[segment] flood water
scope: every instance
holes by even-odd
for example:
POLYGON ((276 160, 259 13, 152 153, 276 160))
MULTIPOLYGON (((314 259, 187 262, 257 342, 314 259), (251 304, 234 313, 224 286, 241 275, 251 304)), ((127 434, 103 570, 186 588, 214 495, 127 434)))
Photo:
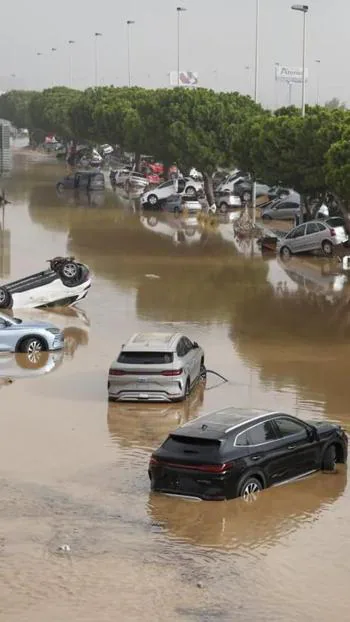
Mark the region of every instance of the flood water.
POLYGON ((90 205, 85 198, 57 197, 54 185, 64 171, 55 160, 18 151, 11 179, 2 180, 12 204, 7 206, 1 226, 1 282, 43 269, 45 260, 57 255, 73 255, 88 264, 94 275, 93 286, 77 312, 34 311, 31 316, 47 318, 66 330, 66 352, 43 373, 22 378, 17 361, 0 362, 1 413, 0 422, 0 621, 37 622, 136 620, 278 622, 328 622, 330 618, 347 619, 349 579, 350 501, 346 467, 331 475, 317 474, 303 481, 262 492, 257 502, 197 502, 150 494, 147 469, 150 452, 177 425, 215 408, 231 405, 275 409, 310 418, 328 418, 339 422, 350 431, 348 379, 350 344, 349 286, 335 263, 319 259, 293 259, 286 268, 275 258, 261 258, 253 245, 236 238, 230 221, 200 224, 166 215, 141 215, 134 205, 108 191, 90 205), (138 330, 165 330, 177 329, 200 343, 205 350, 207 367, 227 377, 227 384, 209 373, 206 387, 200 385, 186 403, 170 405, 108 404, 106 391, 108 366, 127 337, 138 330), (58 549, 69 544, 68 552, 58 549))

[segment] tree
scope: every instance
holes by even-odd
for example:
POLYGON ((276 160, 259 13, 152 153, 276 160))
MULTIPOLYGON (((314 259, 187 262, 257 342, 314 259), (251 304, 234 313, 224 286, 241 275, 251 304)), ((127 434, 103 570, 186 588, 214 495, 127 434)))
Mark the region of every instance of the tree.
POLYGON ((15 90, 4 93, 0 97, 0 117, 9 121, 17 128, 29 128, 32 126, 32 122, 29 110, 30 103, 35 94, 34 91, 15 90))
POLYGON ((337 98, 335 97, 330 100, 325 102, 325 108, 329 110, 337 110, 335 109, 345 110, 346 108, 346 103, 344 102, 339 102, 341 101, 337 98))
POLYGON ((350 132, 348 129, 339 140, 331 145, 326 156, 326 163, 325 167, 327 184, 328 183, 332 193, 337 197, 341 210, 347 213, 350 211, 350 132))
POLYGON ((29 111, 33 127, 42 129, 47 132, 54 133, 66 140, 73 138, 73 133, 72 126, 70 122, 70 111, 73 105, 80 96, 80 92, 75 90, 64 87, 55 87, 35 94, 31 99, 29 106, 29 111))

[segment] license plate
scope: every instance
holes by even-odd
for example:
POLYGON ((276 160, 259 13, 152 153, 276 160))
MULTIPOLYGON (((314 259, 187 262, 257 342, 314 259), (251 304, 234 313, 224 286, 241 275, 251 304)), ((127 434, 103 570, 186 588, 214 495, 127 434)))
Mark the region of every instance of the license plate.
POLYGON ((147 379, 143 378, 139 378, 138 381, 138 383, 146 383, 147 381, 147 379))

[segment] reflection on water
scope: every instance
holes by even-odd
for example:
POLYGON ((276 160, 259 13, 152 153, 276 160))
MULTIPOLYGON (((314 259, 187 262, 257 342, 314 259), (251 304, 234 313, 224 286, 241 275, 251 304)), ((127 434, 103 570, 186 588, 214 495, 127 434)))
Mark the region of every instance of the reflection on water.
POLYGON ((155 493, 149 495, 148 510, 152 518, 168 536, 182 542, 188 542, 198 546, 222 548, 227 551, 238 549, 251 551, 258 548, 266 549, 274 546, 282 539, 295 530, 308 526, 315 521, 337 501, 344 493, 347 481, 347 473, 343 467, 339 466, 336 475, 317 474, 298 482, 269 489, 260 494, 255 501, 250 503, 240 499, 223 502, 192 501, 155 493))
POLYGON ((272 256, 263 260, 254 242, 239 237, 227 216, 197 223, 169 214, 141 213, 138 202, 106 189, 102 205, 92 208, 74 197, 56 195, 56 182, 66 171, 55 159, 28 152, 19 153, 6 187, 11 205, 6 213, 6 229, 11 235, 11 257, 6 278, 13 279, 35 271, 50 256, 71 254, 89 265, 94 274, 93 286, 79 309, 27 310, 22 318, 49 321, 65 330, 63 362, 50 373, 19 368, 15 355, 0 365, 2 409, 0 419, 0 487, 2 499, 0 510, 0 618, 22 622, 60 622, 64 618, 87 622, 110 620, 117 610, 122 620, 149 620, 273 622, 328 621, 330 616, 347 617, 349 515, 350 499, 344 468, 335 475, 317 474, 304 481, 265 491, 255 504, 247 505, 239 500, 219 503, 197 502, 151 494, 147 470, 150 452, 179 425, 203 413, 232 404, 244 407, 272 408, 305 416, 338 420, 350 431, 347 390, 349 350, 348 277, 334 261, 294 258, 285 265, 272 256), (188 401, 178 404, 107 404, 108 364, 128 336, 138 331, 165 330, 182 331, 204 347, 207 367, 224 375, 229 382, 220 384, 208 376, 207 386, 199 385, 188 401), (6 391, 10 364, 13 374, 38 374, 33 381, 15 383, 6 391), (67 543, 72 548, 69 556, 56 553, 58 546, 67 543))

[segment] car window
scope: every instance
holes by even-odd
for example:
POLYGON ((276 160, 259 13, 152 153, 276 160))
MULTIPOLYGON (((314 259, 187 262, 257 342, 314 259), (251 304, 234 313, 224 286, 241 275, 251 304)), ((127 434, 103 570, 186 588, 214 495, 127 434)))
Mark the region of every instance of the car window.
POLYGON ((292 231, 287 237, 290 239, 294 239, 300 237, 301 237, 306 234, 305 233, 306 225, 304 224, 302 225, 301 225, 292 231))
POLYGON ((344 227, 345 223, 345 222, 342 218, 338 217, 332 217, 326 221, 328 225, 329 225, 332 227, 344 227))
POLYGON ((307 437, 307 430, 305 426, 301 423, 292 419, 286 418, 281 417, 274 420, 278 430, 279 434, 282 438, 289 436, 302 433, 307 437))
POLYGON ((237 446, 248 446, 249 444, 248 434, 247 431, 244 431, 237 435, 236 439, 234 444, 237 446))
POLYGON ((325 225, 319 222, 320 223, 317 223, 318 230, 321 231, 325 231, 326 229, 325 225))
POLYGON ((181 357, 185 356, 186 352, 184 341, 184 340, 185 339, 181 338, 177 346, 176 353, 177 351, 177 356, 181 357))
POLYGON ((158 188, 159 189, 161 189, 169 187, 173 185, 173 181, 169 181, 159 185, 158 188))
POLYGON ((312 234, 317 233, 319 232, 318 225, 319 224, 311 222, 307 224, 306 230, 306 234, 308 235, 312 234))
POLYGON ((186 337, 183 337, 184 345, 186 353, 186 354, 193 349, 193 345, 191 341, 186 337))
POLYGON ((271 421, 267 421, 254 426, 247 431, 249 443, 249 445, 258 445, 275 440, 277 437, 273 426, 271 421))
POLYGON ((117 361, 120 363, 133 364, 168 364, 173 362, 173 353, 169 352, 127 352, 124 351, 119 354, 117 361))

